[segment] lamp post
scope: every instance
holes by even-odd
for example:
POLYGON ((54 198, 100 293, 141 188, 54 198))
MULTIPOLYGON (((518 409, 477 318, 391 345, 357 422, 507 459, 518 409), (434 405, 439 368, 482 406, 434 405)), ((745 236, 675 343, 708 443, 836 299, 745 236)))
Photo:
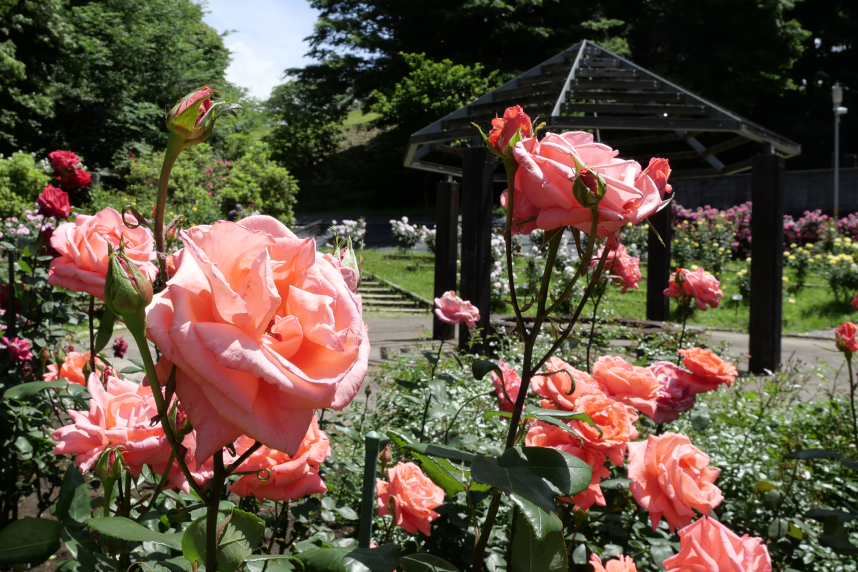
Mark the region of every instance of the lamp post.
POLYGON ((839 216, 839 165, 840 161, 839 140, 839 132, 840 116, 844 115, 848 112, 847 108, 840 106, 843 98, 843 89, 837 81, 832 88, 832 96, 834 117, 835 121, 834 130, 834 209, 835 229, 839 216))

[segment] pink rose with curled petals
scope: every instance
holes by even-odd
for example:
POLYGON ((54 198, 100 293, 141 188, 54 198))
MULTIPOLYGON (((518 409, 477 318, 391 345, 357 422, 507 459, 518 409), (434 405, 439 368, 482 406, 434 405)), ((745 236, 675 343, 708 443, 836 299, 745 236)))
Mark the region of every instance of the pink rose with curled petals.
POLYGON ((700 378, 680 368, 673 363, 662 361, 656 361, 647 368, 653 373, 660 385, 656 402, 656 410, 652 420, 657 424, 663 424, 678 419, 680 413, 691 409, 695 406, 697 392, 691 388, 700 386, 700 378))
MULTIPOLYGON (((656 212, 667 190, 665 168, 659 167, 657 178, 661 188, 652 177, 654 170, 643 170, 636 161, 616 158, 618 152, 603 144, 594 142, 593 134, 581 132, 568 132, 560 134, 550 133, 540 141, 534 136, 516 144, 512 154, 519 164, 514 183, 514 233, 524 233, 529 225, 524 221, 534 217, 537 229, 550 230, 566 226, 572 226, 586 233, 590 233, 593 214, 589 207, 582 205, 573 195, 573 184, 578 175, 578 163, 590 173, 599 173, 606 183, 606 191, 598 206, 597 234, 608 238, 608 247, 616 248, 620 229, 628 223, 636 224, 656 212)), ((589 179, 595 181, 595 175, 589 179)))
POLYGON ((595 554, 591 554, 590 563, 593 568, 593 572, 637 572, 637 568, 632 558, 620 554, 616 559, 609 560, 603 564, 601 558, 595 554))
MULTIPOLYGON (((629 288, 639 289, 638 282, 642 277, 640 270, 640 262, 639 258, 633 257, 628 254, 624 245, 619 245, 618 249, 609 251, 604 268, 603 274, 617 276, 614 280, 615 284, 622 286, 622 293, 625 294, 629 288)), ((591 268, 595 268, 599 264, 604 250, 600 250, 593 258, 590 264, 591 268)))
POLYGON ((149 231, 143 227, 132 229, 125 225, 120 214, 111 208, 106 208, 92 216, 80 215, 74 221, 61 224, 54 230, 49 243, 61 255, 50 263, 48 283, 77 292, 85 292, 103 300, 106 274, 108 269, 108 243, 117 249, 120 239, 124 241, 126 255, 150 280, 154 280, 158 270, 153 261, 155 260, 154 241, 149 231))
POLYGON ((753 572, 772 572, 771 559, 766 545, 761 538, 745 535, 740 537, 715 519, 704 516, 678 532, 680 539, 680 551, 662 562, 667 572, 713 572, 730 571, 753 572))
POLYGON ((493 371, 491 373, 492 382, 497 393, 498 406, 501 411, 512 412, 521 386, 521 378, 511 366, 502 360, 498 360, 498 365, 503 375, 502 381, 497 374, 493 371), (508 401, 504 393, 505 388, 506 394, 512 401, 508 401))
POLYGON ((463 300, 456 295, 454 291, 448 291, 439 298, 435 298, 435 313, 438 318, 444 322, 451 324, 457 324, 463 322, 472 330, 476 325, 480 318, 479 311, 468 301, 463 300))
POLYGON ((652 372, 645 368, 633 365, 618 357, 602 356, 596 360, 592 368, 592 377, 599 384, 602 391, 610 397, 634 408, 647 417, 652 418, 656 409, 656 400, 658 396, 660 385, 652 372))
POLYGON ((683 364, 695 377, 687 382, 692 392, 697 394, 715 390, 721 385, 729 386, 735 381, 738 371, 732 363, 724 360, 712 351, 697 347, 677 351, 683 356, 683 364))
POLYGON ((27 340, 15 337, 11 338, 3 336, 0 349, 6 349, 13 361, 28 362, 32 360, 34 356, 30 349, 32 344, 27 340))
MULTIPOLYGON (((361 297, 350 290, 332 257, 316 252, 314 239, 300 239, 274 218, 254 215, 237 223, 223 221, 179 232, 184 244, 175 275, 167 282, 167 288, 156 295, 147 310, 147 335, 163 351, 164 359, 177 366, 176 392, 196 432, 198 456, 204 460, 243 435, 290 455, 296 454, 318 408, 342 409, 350 403, 359 389, 367 372, 370 347, 362 317, 361 297)), ((159 375, 160 383, 166 383, 167 376, 159 375)))
POLYGON ((661 194, 663 199, 664 194, 672 192, 672 186, 667 183, 671 170, 668 159, 658 158, 651 158, 648 167, 640 175, 647 175, 651 178, 661 194))
POLYGON ((413 463, 398 463, 396 466, 388 469, 389 482, 377 479, 377 503, 379 517, 393 514, 396 525, 415 535, 418 530, 427 536, 431 536, 431 522, 441 516, 433 510, 444 502, 444 491, 425 476, 420 467, 413 463))
POLYGON ((87 390, 90 395, 90 408, 88 412, 69 410, 73 423, 55 430, 50 438, 58 442, 54 454, 76 454, 75 463, 83 471, 93 468, 104 448, 110 446, 121 446, 125 463, 131 475, 138 478, 144 464, 167 463, 171 450, 160 424, 151 425, 151 419, 158 414, 151 388, 115 377, 109 377, 105 387, 96 374, 90 374, 87 384, 87 390))
POLYGON ((703 268, 699 268, 693 272, 687 269, 677 268, 676 272, 671 276, 668 288, 664 290, 664 295, 673 298, 692 299, 700 310, 705 311, 708 306, 714 308, 719 306, 720 300, 724 295, 720 288, 720 283, 714 276, 707 274, 703 268))
POLYGON ((630 490, 640 506, 649 512, 653 529, 656 529, 661 519, 665 518, 671 531, 687 526, 695 516, 695 511, 708 516, 723 500, 722 492, 714 483, 720 473, 720 469, 709 466, 709 456, 696 448, 686 436, 669 433, 659 436, 650 435, 646 441, 628 443, 629 456, 628 475, 631 480, 630 490))

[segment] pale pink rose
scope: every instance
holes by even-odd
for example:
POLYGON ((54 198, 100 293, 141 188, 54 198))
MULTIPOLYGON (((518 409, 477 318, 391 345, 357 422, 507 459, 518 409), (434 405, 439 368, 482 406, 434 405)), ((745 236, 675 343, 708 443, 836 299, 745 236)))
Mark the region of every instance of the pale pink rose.
POLYGON ((492 382, 497 392, 498 406, 501 411, 512 412, 514 407, 515 400, 517 399, 521 385, 521 378, 515 370, 502 360, 498 360, 498 365, 503 374, 503 381, 495 372, 491 372, 492 382), (504 387, 506 390, 506 395, 513 401, 508 401, 504 395, 504 387))
POLYGON ((687 411, 694 407, 696 400, 696 391, 692 391, 692 386, 698 387, 701 381, 697 376, 682 369, 672 363, 663 361, 656 361, 647 368, 654 374, 660 386, 656 403, 656 409, 653 420, 656 424, 663 424, 678 419, 681 412, 687 411))
MULTIPOLYGON (((60 379, 67 379, 69 383, 74 383, 80 385, 86 385, 87 381, 84 371, 90 361, 91 353, 89 352, 81 353, 70 351, 66 356, 61 369, 55 364, 48 364, 46 368, 46 372, 43 376, 44 381, 56 381, 60 379)), ((106 365, 97 356, 95 362, 97 367, 106 365)))
MULTIPOLYGON (((597 235, 608 237, 610 247, 616 247, 619 230, 628 223, 637 224, 657 211, 667 186, 659 187, 651 177, 652 171, 644 171, 636 161, 616 159, 618 152, 605 145, 595 142, 592 134, 581 132, 567 132, 560 134, 550 133, 540 141, 534 136, 515 145, 513 154, 520 167, 516 172, 514 219, 537 217, 536 224, 539 229, 548 230, 570 225, 586 233, 590 233, 592 216, 590 208, 581 205, 573 195, 573 182, 578 174, 575 158, 589 171, 588 186, 595 186, 594 172, 602 175, 607 186, 606 192, 598 206, 597 235)), ((660 170, 659 181, 664 172, 660 170)))
POLYGON ((621 555, 614 559, 608 561, 603 565, 601 558, 595 554, 591 555, 590 563, 593 567, 593 572, 637 572, 637 568, 632 558, 622 555, 621 555))
MULTIPOLYGON (((318 473, 320 464, 332 454, 327 436, 319 429, 317 420, 314 416, 299 449, 294 456, 264 446, 255 452, 237 468, 237 472, 255 471, 256 474, 242 476, 229 490, 241 497, 252 495, 260 502, 264 500, 281 501, 293 501, 308 495, 327 492, 327 488, 318 473)), ((253 445, 252 439, 242 435, 235 443, 235 449, 238 457, 253 445)))
POLYGON ((667 520, 670 530, 687 526, 695 516, 695 511, 708 516, 723 500, 722 492, 714 483, 720 473, 720 469, 709 466, 710 457, 695 447, 686 436, 666 432, 663 436, 649 436, 647 441, 632 442, 628 444, 629 454, 628 476, 631 481, 630 490, 640 506, 649 512, 653 529, 656 529, 662 517, 667 520))
POLYGON ((740 537, 716 520, 704 516, 678 532, 680 539, 680 551, 662 562, 668 572, 720 572, 724 571, 749 572, 772 572, 771 560, 767 547, 761 538, 745 535, 740 537))
POLYGON ((441 298, 435 298, 435 315, 442 321, 451 324, 457 324, 463 322, 472 330, 476 325, 480 318, 479 311, 468 301, 463 300, 456 295, 454 291, 448 291, 443 294, 441 298))
POLYGON ((419 466, 413 463, 400 463, 388 469, 389 482, 376 480, 378 514, 382 516, 394 514, 395 524, 414 535, 418 530, 427 536, 431 535, 431 522, 441 516, 433 510, 444 502, 444 491, 425 476, 419 466))
POLYGON ((693 272, 687 269, 677 268, 676 272, 670 277, 668 288, 663 291, 665 296, 674 298, 693 299, 697 307, 704 312, 708 306, 714 308, 719 306, 720 300, 724 295, 720 288, 720 283, 714 276, 707 274, 703 268, 699 268, 693 272))
MULTIPOLYGON (((526 436, 526 445, 534 447, 546 447, 556 449, 570 454, 589 464, 593 470, 590 484, 587 489, 571 498, 571 502, 583 510, 588 509, 594 505, 605 506, 605 500, 599 484, 601 480, 610 476, 610 470, 605 466, 607 454, 597 449, 586 445, 576 436, 563 429, 547 423, 537 421, 531 425, 526 436)), ((570 502, 569 498, 561 498, 566 502, 570 502)))
MULTIPOLYGON (((543 370, 534 375, 531 380, 531 388, 535 393, 551 403, 550 408, 571 411, 575 411, 575 400, 586 393, 591 393, 595 390, 601 393, 598 383, 587 373, 576 369, 566 362, 556 356, 550 358, 543 370)), ((545 400, 542 407, 546 407, 545 400)))
POLYGON ((361 313, 361 298, 349 290, 337 265, 327 256, 316 252, 313 239, 299 239, 277 220, 267 216, 253 216, 236 223, 221 221, 211 226, 198 226, 179 233, 184 245, 175 275, 147 308, 147 332, 169 361, 178 367, 176 392, 196 432, 199 458, 206 459, 243 434, 287 455, 296 455, 317 408, 342 409, 352 401, 366 375, 370 348, 361 313))
POLYGON ((592 368, 593 373, 592 377, 609 397, 636 408, 641 413, 647 417, 652 418, 655 412, 657 399, 660 386, 653 373, 645 368, 633 365, 618 357, 602 356, 596 360, 592 368))
POLYGON ((61 255, 50 263, 48 283, 77 292, 85 292, 103 300, 105 280, 108 267, 108 243, 112 244, 114 250, 118 247, 120 240, 124 240, 126 256, 144 273, 153 281, 157 273, 157 267, 153 263, 155 256, 153 238, 147 229, 142 226, 134 229, 128 228, 124 223, 120 214, 111 208, 106 208, 92 216, 80 215, 74 221, 61 224, 54 231, 50 240, 51 246, 61 255))
POLYGON ((170 454, 170 448, 160 424, 151 425, 150 420, 158 414, 151 388, 114 377, 109 377, 105 388, 96 374, 90 374, 86 388, 91 397, 89 412, 68 410, 74 424, 62 427, 53 432, 51 438, 58 442, 54 454, 76 454, 75 462, 82 471, 92 469, 104 447, 117 446, 121 448, 126 466, 133 477, 138 477, 144 464, 166 463, 170 454))
MULTIPOLYGON (((611 275, 619 277, 614 280, 616 285, 622 285, 622 294, 626 293, 629 288, 639 289, 638 282, 642 277, 639 266, 640 262, 638 258, 629 256, 624 245, 619 245, 618 249, 609 251, 603 271, 604 275, 611 275)), ((599 263, 603 254, 601 249, 593 258, 590 265, 594 269, 599 263)))

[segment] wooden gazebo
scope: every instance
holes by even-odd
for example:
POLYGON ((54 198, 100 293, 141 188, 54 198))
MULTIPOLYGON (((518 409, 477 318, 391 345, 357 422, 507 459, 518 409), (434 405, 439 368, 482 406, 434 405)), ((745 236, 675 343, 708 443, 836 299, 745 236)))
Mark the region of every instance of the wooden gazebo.
MULTIPOLYGON (((491 121, 510 105, 520 104, 530 116, 548 124, 545 131, 592 130, 598 140, 620 150, 622 157, 646 162, 653 156, 669 158, 673 170, 671 181, 690 176, 724 175, 753 169, 752 268, 750 370, 756 372, 776 369, 780 361, 782 283, 783 160, 801 153, 798 144, 694 94, 605 49, 585 40, 413 134, 404 160, 407 167, 462 177, 462 248, 461 295, 476 304, 481 312, 481 327, 489 326, 489 292, 491 213, 494 182, 506 182, 502 166, 487 150, 471 122, 489 130, 491 121)), ((435 295, 456 287, 456 223, 459 191, 457 183, 440 183, 438 191, 435 295)), ((669 320, 669 301, 663 294, 670 271, 670 209, 665 209, 650 220, 665 242, 665 246, 650 232, 647 284, 647 319, 669 320)), ((674 184, 681 204, 681 184, 674 184)))

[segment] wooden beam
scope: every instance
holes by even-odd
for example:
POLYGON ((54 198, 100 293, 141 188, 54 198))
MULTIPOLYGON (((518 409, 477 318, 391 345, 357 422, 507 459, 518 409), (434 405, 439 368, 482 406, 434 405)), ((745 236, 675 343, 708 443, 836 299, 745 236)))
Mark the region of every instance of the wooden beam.
POLYGON ((700 153, 694 150, 687 151, 683 151, 663 153, 652 153, 645 155, 635 156, 629 157, 643 164, 648 163, 650 157, 655 156, 667 159, 671 161, 687 160, 692 159, 703 159, 700 153))
POLYGON ((562 110, 568 112, 584 112, 630 114, 654 115, 658 114, 677 115, 690 115, 705 116, 710 113, 704 105, 670 105, 648 104, 620 103, 567 103, 562 105, 562 110))
POLYGON ((495 101, 506 101, 520 97, 542 92, 559 92, 563 86, 563 81, 555 81, 547 83, 494 91, 491 98, 495 101))
MULTIPOLYGON (((436 226, 434 284, 434 295, 437 299, 449 290, 458 291, 457 263, 458 259, 458 226, 459 204, 459 184, 454 182, 441 182, 436 185, 436 226)), ((433 339, 450 339, 454 337, 454 333, 448 325, 433 315, 433 339)))
POLYGON ((531 76, 518 79, 518 86, 522 87, 555 82, 565 80, 565 73, 556 73, 551 75, 546 74, 531 76))
POLYGON ((611 140, 605 143, 616 149, 622 147, 665 142, 679 141, 684 140, 684 137, 675 133, 669 133, 663 135, 645 136, 622 139, 611 140))
MULTIPOLYGON (((471 115, 442 121, 443 128, 454 129, 474 123, 480 125, 488 125, 498 115, 495 113, 489 113, 485 114, 471 115)), ((540 114, 550 114, 552 107, 551 105, 531 106, 527 111, 529 115, 533 118, 540 114)), ((472 135, 478 134, 474 128, 472 135)))
POLYGON ((572 66, 574 62, 570 61, 560 63, 543 65, 541 69, 544 74, 555 74, 568 73, 572 66))
POLYGON ((589 57, 587 58, 583 58, 581 62, 581 66, 589 67, 594 68, 617 68, 619 65, 619 60, 615 58, 597 58, 589 57))
POLYGON ((742 136, 738 136, 714 145, 709 146, 704 154, 707 155, 714 154, 749 143, 752 140, 742 136))
POLYGON ((442 153, 456 155, 461 157, 464 153, 464 148, 459 148, 446 145, 438 143, 434 143, 430 145, 431 150, 436 151, 442 153))
POLYGON ((640 72, 636 69, 610 69, 588 68, 580 68, 577 77, 613 78, 637 78, 640 76, 640 72))
POLYGON ((589 89, 628 89, 657 90, 660 86, 658 81, 654 80, 626 80, 596 79, 576 78, 570 82, 570 88, 589 89))
POLYGON ((514 100, 502 101, 493 101, 486 103, 471 105, 467 107, 468 114, 476 114, 481 112, 498 110, 502 111, 514 103, 523 107, 530 105, 550 102, 554 102, 557 97, 557 92, 515 98, 514 100))
POLYGON ((583 99, 601 101, 605 101, 610 100, 614 101, 647 103, 652 102, 662 102, 681 103, 685 101, 685 94, 678 92, 636 92, 612 91, 571 90, 568 95, 568 100, 576 100, 583 99))
POLYGON ((451 141, 472 138, 479 135, 473 127, 460 129, 441 131, 417 135, 412 135, 409 141, 412 145, 417 144, 421 144, 444 141, 451 141))
POLYGON ((740 121, 715 119, 673 118, 646 118, 590 116, 579 117, 559 116, 548 117, 549 126, 558 128, 579 129, 607 129, 671 131, 675 130, 692 131, 737 131, 740 126, 740 121))

